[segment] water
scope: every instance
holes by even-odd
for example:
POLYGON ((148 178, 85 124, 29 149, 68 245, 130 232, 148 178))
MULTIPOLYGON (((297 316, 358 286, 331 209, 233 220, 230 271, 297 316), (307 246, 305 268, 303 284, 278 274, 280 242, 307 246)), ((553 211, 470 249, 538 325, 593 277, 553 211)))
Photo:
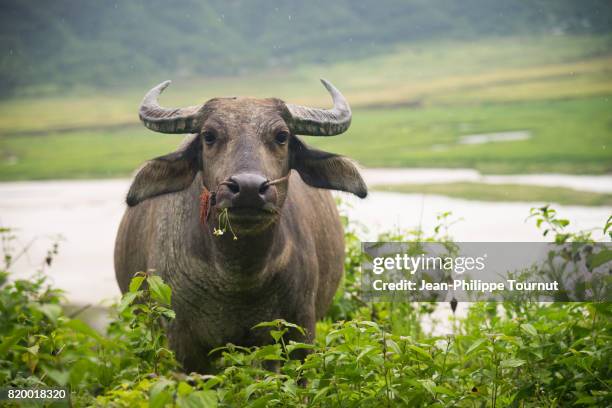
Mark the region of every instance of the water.
POLYGON ((449 183, 458 182, 470 182, 490 184, 521 184, 551 187, 563 187, 583 191, 603 193, 612 193, 612 175, 571 175, 550 173, 546 174, 504 175, 483 175, 476 170, 470 169, 456 169, 434 168, 430 169, 410 168, 373 168, 361 170, 367 185, 418 184, 449 183))
MULTIPOLYGON (((0 225, 16 228, 19 239, 15 246, 31 246, 28 256, 21 257, 15 264, 16 274, 29 277, 40 265, 56 235, 63 234, 59 254, 48 272, 53 283, 66 291, 69 302, 79 304, 106 302, 120 295, 115 282, 113 263, 113 248, 116 231, 125 207, 124 198, 129 186, 129 179, 107 180, 29 182, 0 183, 0 225)), ((420 227, 430 232, 436 224, 436 214, 445 211, 453 211, 454 218, 465 218, 451 227, 451 232, 457 241, 543 241, 542 237, 531 222, 524 222, 531 208, 539 203, 477 202, 432 195, 373 192, 364 201, 347 194, 338 194, 348 203, 345 207, 349 217, 367 226, 366 240, 374 238, 379 231, 399 228, 404 229, 420 227)), ((561 216, 571 219, 573 229, 600 228, 612 211, 611 207, 556 206, 561 216)), ((440 172, 428 170, 407 171, 401 170, 402 174, 420 174, 421 179, 442 177, 440 172)), ((371 179, 377 174, 390 175, 368 169, 364 174, 371 179)), ((445 182, 452 181, 453 174, 448 173, 445 182)), ((459 171, 454 176, 463 176, 465 171, 459 171)), ((567 176, 569 181, 576 176, 567 176)))
POLYGON ((497 142, 520 141, 524 140, 528 140, 531 136, 530 132, 526 130, 521 131, 501 132, 481 134, 474 134, 470 135, 460 136, 458 144, 483 144, 497 142))
MULTIPOLYGON (((531 139, 531 132, 527 130, 519 130, 521 131, 499 132, 493 133, 475 134, 460 136, 456 144, 465 145, 472 145, 503 142, 520 141, 531 139)), ((431 150, 436 151, 445 151, 451 148, 454 145, 444 144, 435 144, 431 146, 431 150)))

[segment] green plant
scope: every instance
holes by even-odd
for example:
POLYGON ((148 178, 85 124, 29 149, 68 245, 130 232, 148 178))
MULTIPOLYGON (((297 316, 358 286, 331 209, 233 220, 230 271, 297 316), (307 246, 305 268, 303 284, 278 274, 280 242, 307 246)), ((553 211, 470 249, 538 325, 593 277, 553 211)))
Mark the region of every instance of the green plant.
POLYGON ((63 301, 62 292, 49 286, 43 273, 44 267, 50 265, 58 250, 58 244, 54 243, 41 265, 41 270, 31 278, 10 281, 10 268, 18 256, 13 256, 15 236, 9 228, 1 228, 0 233, 4 255, 4 266, 0 274, 0 331, 2 338, 0 345, 0 382, 1 386, 22 387, 67 386, 73 390, 73 397, 78 404, 90 405, 96 395, 103 391, 125 386, 135 380, 177 367, 173 355, 167 348, 161 320, 173 319, 174 313, 170 308, 170 288, 157 276, 150 274, 137 274, 132 281, 129 291, 114 309, 116 316, 114 321, 110 324, 106 335, 101 334, 83 322, 65 314, 61 305, 63 301))
MULTIPOLYGON (((369 303, 360 298, 359 267, 361 256, 357 231, 345 221, 347 229, 347 274, 343 291, 336 297, 328 318, 317 324, 317 337, 312 345, 289 340, 288 332, 303 329, 285 320, 258 323, 256 330, 269 329, 270 343, 256 348, 228 344, 210 353, 218 357, 218 371, 213 374, 182 373, 167 345, 163 327, 173 319, 170 288, 154 273, 137 273, 120 303, 111 309, 115 316, 105 335, 97 332, 84 323, 63 313, 60 292, 46 286, 44 276, 9 282, 12 255, 5 256, 5 269, 0 276, 0 387, 70 386, 74 406, 151 407, 362 407, 428 406, 435 407, 520 407, 607 406, 611 405, 612 309, 609 303, 540 303, 534 302, 472 303, 465 317, 456 317, 451 335, 433 336, 422 327, 421 320, 436 308, 436 304, 369 303)), ((537 224, 555 234, 554 241, 567 242, 586 237, 583 232, 567 233, 566 224, 548 206, 534 211, 537 224)), ((412 240, 449 239, 447 227, 453 224, 450 213, 440 214, 440 225, 430 237, 422 231, 385 234, 381 239, 412 240)), ((13 243, 11 230, 2 229, 3 242, 13 243)), ((609 219, 603 233, 609 233, 609 219)))

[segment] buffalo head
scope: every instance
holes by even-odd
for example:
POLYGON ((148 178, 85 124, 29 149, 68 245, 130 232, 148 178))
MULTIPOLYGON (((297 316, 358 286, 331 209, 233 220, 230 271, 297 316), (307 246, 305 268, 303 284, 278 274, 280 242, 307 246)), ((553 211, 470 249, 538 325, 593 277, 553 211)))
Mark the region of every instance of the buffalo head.
POLYGON ((151 197, 183 190, 191 185, 197 173, 201 172, 203 187, 216 192, 216 209, 227 208, 233 225, 237 227, 272 223, 283 205, 288 187, 288 176, 292 168, 296 170, 304 182, 313 187, 346 191, 365 198, 367 188, 354 164, 347 158, 308 147, 295 135, 332 136, 348 130, 351 120, 351 109, 342 94, 329 82, 321 80, 333 98, 334 108, 326 110, 290 104, 275 98, 264 99, 242 98, 214 98, 201 105, 182 108, 163 108, 156 99, 171 81, 167 81, 152 89, 146 94, 140 108, 140 118, 147 128, 162 133, 191 133, 176 152, 150 160, 138 171, 127 197, 128 206, 134 206, 151 197))

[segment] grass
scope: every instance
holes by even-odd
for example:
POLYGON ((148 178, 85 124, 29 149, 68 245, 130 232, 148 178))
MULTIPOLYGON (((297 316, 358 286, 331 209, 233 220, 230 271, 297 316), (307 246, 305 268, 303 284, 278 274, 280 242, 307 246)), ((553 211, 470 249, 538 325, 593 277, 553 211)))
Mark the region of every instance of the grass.
POLYGON ((47 135, 8 137, 3 140, 2 156, 7 157, 0 167, 0 179, 7 180, 95 178, 123 177, 132 173, 143 161, 163 154, 175 148, 183 136, 157 134, 141 128, 132 128, 107 131, 92 130, 79 132, 55 133, 47 135))
POLYGON ((435 195, 441 195, 471 200, 517 202, 536 202, 549 203, 553 202, 557 204, 568 205, 597 206, 612 206, 612 194, 577 191, 569 188, 533 186, 529 185, 473 183, 465 182, 464 183, 410 184, 377 186, 373 189, 381 191, 391 191, 403 193, 419 193, 435 195))
MULTIPOLYGON (((465 42, 453 41, 430 43, 419 43, 398 47, 388 54, 354 61, 339 62, 331 65, 302 65, 291 71, 267 72, 239 77, 222 77, 202 79, 177 79, 163 97, 163 102, 168 105, 183 105, 196 104, 216 96, 239 95, 262 97, 276 96, 292 102, 328 106, 330 99, 318 82, 318 77, 325 77, 338 85, 354 107, 387 106, 418 101, 424 105, 458 103, 473 103, 552 99, 592 95, 611 94, 612 81, 612 36, 544 36, 536 37, 487 38, 479 41, 465 42), (538 91, 526 95, 516 89, 520 84, 521 89, 532 87, 538 91)), ((0 101, 0 134, 8 134, 59 129, 120 125, 138 122, 136 111, 146 89, 139 88, 81 89, 65 94, 37 98, 27 97, 0 101)))
MULTIPOLYGON (((366 166, 379 167, 454 167, 475 168, 485 173, 557 172, 564 173, 603 173, 612 171, 612 151, 610 145, 610 126, 612 115, 609 101, 603 96, 572 100, 515 102, 514 103, 437 107, 422 109, 389 108, 383 109, 355 109, 354 123, 347 134, 332 138, 319 138, 305 137, 307 142, 320 148, 350 156, 366 166), (533 135, 529 140, 478 145, 457 145, 460 134, 526 129, 533 135), (444 145, 444 150, 434 149, 434 145, 444 145)), ((0 138, 0 180, 11 180, 120 177, 127 176, 146 160, 169 152, 176 148, 182 136, 153 133, 140 126, 127 126, 105 130, 100 129, 42 134, 5 136, 0 138)))
MULTIPOLYGON (((210 97, 228 95, 277 96, 293 102, 329 106, 329 98, 316 80, 322 76, 334 81, 343 91, 354 108, 354 123, 347 135, 333 138, 305 138, 318 147, 350 156, 367 166, 452 167, 471 167, 486 173, 560 172, 567 173, 604 173, 612 171, 612 154, 609 146, 612 136, 612 36, 544 36, 524 38, 486 39, 474 42, 419 43, 403 46, 386 55, 329 65, 300 66, 289 72, 269 72, 245 77, 198 80, 178 80, 162 98, 162 103, 169 106, 201 103, 210 97), (470 146, 456 144, 458 137, 465 134, 525 129, 533 133, 531 140, 470 146)), ((84 88, 66 95, 0 101, 0 180, 16 180, 128 176, 143 160, 172 151, 181 137, 150 133, 138 123, 136 109, 146 89, 119 89, 89 90, 84 88)))
POLYGON ((550 172, 573 173, 603 173, 612 171, 611 133, 612 111, 609 99, 605 97, 593 97, 584 99, 548 101, 535 101, 494 104, 451 106, 411 110, 398 108, 394 109, 357 111, 351 131, 344 136, 315 141, 318 147, 349 155, 367 166, 392 167, 460 167, 475 168, 485 173, 517 173, 550 172), (530 140, 474 145, 457 144, 460 135, 528 129, 532 136, 530 140))

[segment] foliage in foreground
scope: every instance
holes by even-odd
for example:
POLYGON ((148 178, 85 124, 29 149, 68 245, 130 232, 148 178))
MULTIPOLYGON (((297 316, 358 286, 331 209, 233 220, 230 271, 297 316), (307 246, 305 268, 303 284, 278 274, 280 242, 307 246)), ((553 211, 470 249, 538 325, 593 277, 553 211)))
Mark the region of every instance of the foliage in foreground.
MULTIPOLYGON (((610 406, 612 343, 610 322, 612 311, 608 303, 534 303, 472 304, 465 318, 453 318, 453 335, 428 336, 420 326, 424 321, 433 319, 434 306, 430 304, 364 303, 359 294, 359 239, 353 229, 347 227, 346 279, 326 321, 319 323, 316 343, 312 345, 285 341, 284 333, 297 326, 281 320, 259 324, 270 329, 271 345, 249 349, 231 345, 219 349, 219 371, 214 375, 186 374, 181 372, 166 344, 162 325, 173 318, 170 288, 155 275, 139 274, 133 279, 130 290, 113 310, 115 317, 104 336, 61 310, 61 292, 47 286, 42 275, 30 280, 7 281, 12 261, 12 236, 9 230, 2 230, 5 265, 0 284, 0 386, 21 387, 68 386, 75 406, 226 407, 310 406, 315 407, 387 406, 457 406, 462 407, 511 406, 610 406), (305 347, 312 352, 304 362, 290 359, 291 351, 305 347), (279 371, 269 371, 270 361, 283 363, 279 371)), ((583 241, 590 236, 566 233, 567 221, 558 218, 553 210, 546 207, 533 213, 539 225, 558 242, 583 241)), ((386 234, 381 239, 424 240, 422 232, 406 234, 386 234)), ((446 240, 447 213, 431 239, 446 240)), ((50 265, 54 254, 52 250, 45 262, 50 265)))

